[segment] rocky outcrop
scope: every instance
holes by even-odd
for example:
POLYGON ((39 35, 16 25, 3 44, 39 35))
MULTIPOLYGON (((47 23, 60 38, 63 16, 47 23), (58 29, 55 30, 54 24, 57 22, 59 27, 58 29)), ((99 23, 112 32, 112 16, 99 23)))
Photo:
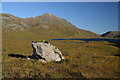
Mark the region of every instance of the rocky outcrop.
POLYGON ((45 41, 46 42, 32 42, 33 52, 33 56, 32 54, 33 58, 38 59, 43 62, 57 61, 62 61, 60 60, 65 59, 62 55, 62 54, 59 49, 49 43, 45 41))

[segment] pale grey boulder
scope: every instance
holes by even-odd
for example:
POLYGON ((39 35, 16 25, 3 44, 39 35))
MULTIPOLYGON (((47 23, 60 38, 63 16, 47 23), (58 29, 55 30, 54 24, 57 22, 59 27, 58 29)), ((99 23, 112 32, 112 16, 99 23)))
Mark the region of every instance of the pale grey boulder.
POLYGON ((60 60, 65 59, 62 55, 62 54, 59 49, 47 42, 32 42, 33 52, 33 56, 32 54, 33 58, 38 59, 43 62, 57 61, 62 61, 60 60))

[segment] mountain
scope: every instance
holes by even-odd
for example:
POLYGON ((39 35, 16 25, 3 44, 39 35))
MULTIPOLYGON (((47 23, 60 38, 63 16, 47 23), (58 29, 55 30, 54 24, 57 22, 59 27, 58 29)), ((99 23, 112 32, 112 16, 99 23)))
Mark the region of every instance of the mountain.
POLYGON ((120 38, 120 31, 109 31, 101 35, 102 37, 115 38, 120 38))
POLYGON ((10 14, 4 14, 6 13, 2 14, 2 22, 3 30, 3 34, 8 35, 12 35, 19 34, 19 36, 24 36, 25 34, 27 39, 31 34, 31 36, 37 36, 41 38, 48 38, 46 39, 51 38, 75 38, 73 37, 82 38, 93 38, 100 37, 100 36, 90 31, 85 30, 81 29, 79 29, 75 26, 66 20, 62 18, 56 16, 52 14, 47 13, 39 16, 27 18, 21 18, 14 16, 10 14), (29 36, 27 36, 28 34, 29 36))

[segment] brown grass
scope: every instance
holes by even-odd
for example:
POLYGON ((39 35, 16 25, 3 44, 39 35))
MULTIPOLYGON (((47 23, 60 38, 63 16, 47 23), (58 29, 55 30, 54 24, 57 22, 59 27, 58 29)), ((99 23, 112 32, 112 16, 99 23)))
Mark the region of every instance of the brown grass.
MULTIPOLYGON (((17 54, 25 56, 31 56, 33 52, 32 51, 31 41, 34 40, 36 40, 45 39, 45 38, 38 35, 35 35, 38 37, 34 37, 36 36, 32 34, 28 35, 21 35, 23 34, 18 35, 11 33, 11 35, 6 34, 8 33, 3 33, 3 51, 2 58, 3 62, 2 65, 3 69, 2 70, 3 74, 3 78, 13 78, 17 77, 22 78, 84 78, 82 77, 91 78, 114 78, 118 77, 118 72, 119 74, 118 67, 118 56, 113 56, 116 54, 118 54, 118 47, 114 46, 116 44, 103 41, 91 41, 87 43, 59 43, 62 41, 54 41, 50 40, 49 42, 59 48, 62 53, 66 59, 65 61, 57 62, 43 63, 37 60, 32 59, 28 60, 26 58, 14 57, 9 56, 9 54, 17 54)), ((72 41, 67 41, 70 42, 72 41)))

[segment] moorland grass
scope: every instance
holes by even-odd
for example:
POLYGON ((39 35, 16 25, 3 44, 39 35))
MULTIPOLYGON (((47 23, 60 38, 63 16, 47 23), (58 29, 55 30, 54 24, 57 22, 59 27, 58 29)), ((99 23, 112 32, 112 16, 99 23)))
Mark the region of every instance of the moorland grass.
MULTIPOLYGON (((36 40, 43 40, 41 39, 49 40, 43 36, 35 35, 31 33, 27 34, 23 32, 23 34, 19 33, 17 35, 11 32, 11 34, 3 33, 3 45, 2 62, 3 60, 2 67, 2 72, 3 78, 46 78, 114 78, 118 77, 118 72, 119 74, 118 67, 118 61, 119 57, 114 55, 119 53, 118 51, 119 47, 114 45, 116 45, 117 44, 104 41, 92 41, 85 43, 59 43, 62 41, 54 41, 50 40, 47 42, 49 42, 53 45, 54 45, 58 48, 59 48, 66 60, 59 62, 53 62, 55 61, 48 63, 43 63, 38 60, 30 59, 29 61, 27 58, 15 57, 16 56, 13 57, 9 56, 10 54, 26 56, 27 57, 32 55, 33 51, 31 44, 32 41, 36 40)), ((70 42, 69 39, 68 42, 70 42)))

